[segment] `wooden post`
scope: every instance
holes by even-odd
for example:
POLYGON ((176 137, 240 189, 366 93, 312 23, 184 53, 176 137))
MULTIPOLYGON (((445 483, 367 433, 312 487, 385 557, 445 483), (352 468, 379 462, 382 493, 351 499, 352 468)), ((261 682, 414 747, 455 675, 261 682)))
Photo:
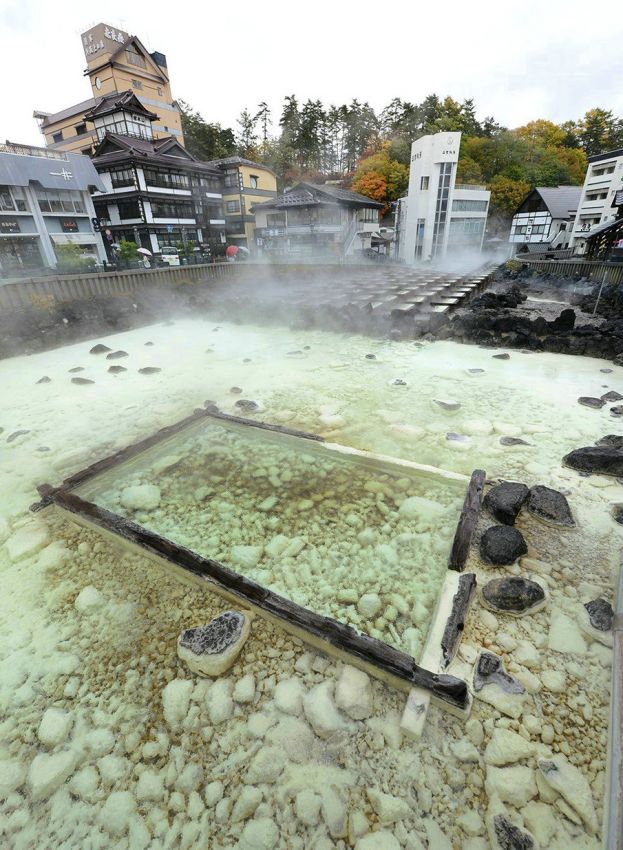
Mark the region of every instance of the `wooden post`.
POLYGON ((468 556, 470 543, 475 529, 483 498, 486 473, 482 470, 476 469, 472 474, 452 545, 448 563, 448 568, 461 572, 463 571, 468 556))

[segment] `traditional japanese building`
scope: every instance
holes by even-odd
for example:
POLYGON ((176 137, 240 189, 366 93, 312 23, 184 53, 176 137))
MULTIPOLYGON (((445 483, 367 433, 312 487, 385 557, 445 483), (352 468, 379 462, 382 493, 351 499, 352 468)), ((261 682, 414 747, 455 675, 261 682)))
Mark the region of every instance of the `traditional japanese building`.
POLYGON ((275 256, 292 254, 324 255, 331 259, 354 255, 371 247, 372 239, 379 229, 379 215, 382 205, 363 195, 331 185, 300 182, 289 191, 269 201, 254 204, 250 211, 256 214, 256 241, 262 253, 275 256))
POLYGON ((145 109, 154 112, 152 132, 154 138, 175 137, 183 144, 180 110, 172 96, 166 56, 158 51, 149 52, 138 37, 100 22, 81 36, 87 67, 84 73, 89 79, 92 97, 54 113, 35 110, 34 115, 45 138, 47 146, 53 149, 79 152, 91 154, 98 141, 94 128, 89 125, 86 116, 101 96, 132 91, 145 109))
POLYGON ((144 107, 132 91, 102 95, 85 115, 85 120, 93 125, 97 145, 93 161, 104 188, 93 196, 95 210, 108 245, 130 240, 156 254, 166 245, 195 247, 225 243, 225 219, 223 211, 222 174, 218 168, 197 160, 182 146, 177 137, 157 138, 151 128, 157 116, 144 107))

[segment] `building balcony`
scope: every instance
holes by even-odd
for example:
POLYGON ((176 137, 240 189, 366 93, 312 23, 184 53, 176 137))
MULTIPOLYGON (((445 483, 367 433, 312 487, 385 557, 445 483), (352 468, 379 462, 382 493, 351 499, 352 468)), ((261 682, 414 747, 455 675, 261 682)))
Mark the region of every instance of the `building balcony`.
POLYGON ((255 233, 259 236, 265 238, 281 236, 310 236, 316 234, 334 234, 343 232, 343 225, 339 224, 312 224, 302 225, 289 225, 286 227, 271 227, 257 228, 255 233))
POLYGON ((488 191, 485 185, 466 183, 455 183, 454 190, 455 192, 466 191, 488 191))

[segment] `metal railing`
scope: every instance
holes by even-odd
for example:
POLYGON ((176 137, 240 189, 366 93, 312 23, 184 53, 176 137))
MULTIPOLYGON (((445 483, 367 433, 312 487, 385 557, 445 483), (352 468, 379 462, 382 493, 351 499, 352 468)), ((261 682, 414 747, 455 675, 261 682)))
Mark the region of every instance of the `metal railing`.
POLYGON ((48 148, 43 148, 8 142, 0 144, 0 153, 6 153, 24 156, 29 156, 46 158, 50 159, 68 161, 68 157, 66 153, 55 151, 48 148))
POLYGON ((485 185, 466 183, 461 183, 455 182, 455 191, 465 190, 466 191, 487 191, 487 187, 485 185))

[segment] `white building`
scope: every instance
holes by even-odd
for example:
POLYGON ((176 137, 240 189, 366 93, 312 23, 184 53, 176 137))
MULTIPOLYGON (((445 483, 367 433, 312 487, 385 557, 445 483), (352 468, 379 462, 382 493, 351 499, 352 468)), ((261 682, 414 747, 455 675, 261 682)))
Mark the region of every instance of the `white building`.
POLYGON ((579 186, 559 186, 557 187, 536 187, 524 199, 513 216, 509 240, 511 244, 511 254, 567 248, 569 246, 573 223, 580 198, 581 190, 579 186))
POLYGON ((612 205, 616 191, 623 189, 623 148, 613 151, 588 157, 588 167, 575 218, 570 244, 578 255, 585 252, 585 238, 593 228, 616 219, 618 208, 612 205))
POLYGON ((491 194, 484 186, 455 183, 461 136, 461 132, 447 132, 423 137, 412 143, 409 186, 407 200, 401 199, 398 209, 398 256, 408 264, 422 260, 434 260, 467 250, 481 251, 491 194))
POLYGON ((0 146, 0 275, 35 274, 42 269, 56 267, 65 246, 76 246, 85 257, 102 261, 106 258, 100 234, 93 231, 95 212, 89 190, 103 189, 103 185, 90 159, 80 154, 57 152, 30 146, 7 143, 0 146))

